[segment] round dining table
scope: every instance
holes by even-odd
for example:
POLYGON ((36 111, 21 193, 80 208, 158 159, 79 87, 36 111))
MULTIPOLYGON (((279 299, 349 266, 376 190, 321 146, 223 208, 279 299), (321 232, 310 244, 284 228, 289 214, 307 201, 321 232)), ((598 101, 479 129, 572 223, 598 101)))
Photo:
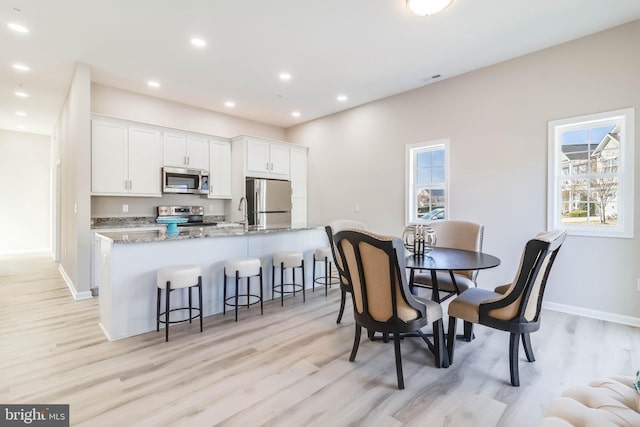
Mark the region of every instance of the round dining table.
POLYGON ((424 255, 420 255, 410 254, 405 257, 405 264, 406 268, 411 269, 409 284, 413 289, 413 278, 415 270, 430 270, 431 274, 433 290, 432 295, 432 301, 440 302, 438 285, 437 280, 437 271, 449 271, 453 282, 456 287, 453 271, 465 271, 486 269, 495 267, 500 264, 500 259, 490 254, 451 248, 436 247, 424 255))

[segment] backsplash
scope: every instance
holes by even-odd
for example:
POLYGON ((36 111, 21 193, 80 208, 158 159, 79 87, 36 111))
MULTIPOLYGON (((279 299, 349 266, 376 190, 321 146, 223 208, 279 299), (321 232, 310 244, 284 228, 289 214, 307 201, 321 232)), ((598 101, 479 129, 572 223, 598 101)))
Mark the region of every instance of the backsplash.
POLYGON ((131 219, 136 218, 151 217, 155 220, 157 213, 156 207, 160 205, 194 205, 203 206, 205 211, 206 216, 212 215, 221 216, 227 215, 225 210, 230 202, 228 200, 210 199, 196 195, 174 194, 167 194, 162 197, 131 197, 91 196, 91 216, 93 219, 102 218, 126 217, 131 219), (123 212, 123 205, 126 205, 127 212, 123 212))

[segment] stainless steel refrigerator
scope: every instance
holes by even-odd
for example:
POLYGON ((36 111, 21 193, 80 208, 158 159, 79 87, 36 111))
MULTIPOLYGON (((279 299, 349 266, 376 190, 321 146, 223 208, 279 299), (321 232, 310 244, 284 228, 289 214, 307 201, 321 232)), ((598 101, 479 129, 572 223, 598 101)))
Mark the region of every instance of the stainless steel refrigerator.
POLYGON ((291 181, 267 179, 246 178, 246 187, 247 211, 249 225, 268 226, 291 226, 291 181))

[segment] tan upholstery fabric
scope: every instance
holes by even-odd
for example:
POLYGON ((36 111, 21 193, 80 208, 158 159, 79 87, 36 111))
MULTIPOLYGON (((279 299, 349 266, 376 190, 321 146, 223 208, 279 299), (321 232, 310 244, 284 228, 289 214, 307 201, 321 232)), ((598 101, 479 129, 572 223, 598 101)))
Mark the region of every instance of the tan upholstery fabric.
MULTIPOLYGON (((484 226, 472 222, 452 220, 430 222, 430 226, 435 230, 437 239, 436 243, 436 247, 442 247, 459 249, 473 251, 481 251, 482 247, 484 226)), ((470 280, 474 279, 476 271, 456 271, 457 275, 466 277, 470 280)), ((429 275, 427 284, 431 284, 429 275)), ((440 284, 440 277, 438 277, 439 282, 440 284)), ((439 287, 444 290, 440 285, 439 287)))
POLYGON ((547 415, 540 425, 546 427, 560 425, 558 420, 562 420, 573 426, 595 426, 599 427, 612 426, 640 426, 640 396, 632 386, 634 377, 615 376, 610 378, 592 381, 588 386, 582 385, 573 386, 565 390, 560 398, 552 402, 548 408, 547 415))
MULTIPOLYGON (((334 235, 339 232, 347 229, 360 230, 367 230, 366 224, 357 221, 342 219, 332 221, 329 225, 331 230, 334 235)), ((334 247, 337 259, 334 260, 335 265, 340 269, 344 270, 342 265, 342 261, 339 256, 337 252, 337 248, 334 247)), ((349 285, 347 281, 344 277, 341 277, 341 281, 344 285, 348 287, 349 285)))
POLYGON ((481 288, 471 288, 459 295, 449 304, 448 313, 451 316, 471 322, 475 323, 479 323, 479 305, 482 303, 491 301, 503 298, 503 295, 481 288))
MULTIPOLYGON (((393 309, 391 293, 391 287, 389 282, 390 272, 389 257, 384 251, 364 242, 360 242, 359 249, 362 259, 364 279, 366 284, 367 299, 370 316, 377 321, 386 322, 393 316, 393 309)), ((364 309, 363 296, 361 292, 361 285, 354 248, 348 241, 344 240, 341 242, 349 272, 354 285, 352 290, 355 301, 355 308, 358 313, 362 313, 364 309)), ((397 313, 400 320, 407 321, 416 319, 420 316, 420 312, 409 305, 402 291, 402 281, 397 275, 393 279, 397 282, 395 287, 396 293, 397 313)), ((442 318, 442 309, 438 303, 419 299, 420 302, 426 306, 427 319, 432 322, 442 318)), ((393 241, 394 237, 378 235, 359 230, 379 240, 386 241, 393 241)), ((403 258, 398 259, 400 270, 404 271, 403 258)), ((411 294, 407 292, 407 297, 414 298, 411 294)))
MULTIPOLYGON (((439 291, 450 292, 455 292, 455 288, 451 279, 448 271, 438 271, 437 274, 438 285, 439 291)), ((454 272, 456 283, 460 292, 461 293, 467 289, 475 287, 475 282, 473 281, 466 275, 455 273, 454 272)), ((413 282, 416 284, 423 284, 431 286, 432 284, 430 272, 415 272, 413 282)))

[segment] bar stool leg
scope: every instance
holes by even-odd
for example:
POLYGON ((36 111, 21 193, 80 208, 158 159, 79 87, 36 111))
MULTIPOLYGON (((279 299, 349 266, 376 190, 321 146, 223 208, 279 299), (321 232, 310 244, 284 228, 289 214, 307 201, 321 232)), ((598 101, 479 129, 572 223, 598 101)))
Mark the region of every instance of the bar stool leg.
POLYGON ((281 285, 280 289, 281 299, 281 306, 283 306, 283 304, 284 296, 283 298, 284 292, 284 287, 283 289, 284 283, 284 263, 281 263, 280 272, 280 285, 281 285))
POLYGON ((292 284, 293 292, 293 296, 295 299, 296 291, 296 268, 294 267, 290 270, 292 270, 292 280, 293 286, 292 284))
POLYGON ((330 270, 330 264, 327 257, 324 258, 325 266, 325 284, 324 282, 325 288, 325 296, 329 295, 328 294, 327 292, 329 280, 330 270))
POLYGON ((226 269, 224 269, 224 273, 223 290, 223 315, 227 314, 226 313, 226 308, 227 288, 228 278, 226 273, 226 269))
POLYGON ((247 310, 250 306, 250 301, 249 297, 250 293, 250 286, 251 284, 250 279, 252 278, 248 277, 246 279, 246 300, 247 298, 246 304, 247 310))
POLYGON ((202 334, 203 330, 203 308, 202 287, 202 278, 200 275, 198 278, 198 283, 199 303, 200 324, 200 331, 202 334))
POLYGON ((305 287, 306 289, 305 282, 305 274, 304 263, 304 259, 303 259, 301 264, 302 276, 302 287, 303 299, 303 303, 306 302, 306 294, 305 287))
POLYGON ((275 297, 275 265, 272 265, 272 301, 275 297))
POLYGON ((260 267, 259 277, 260 287, 260 299, 261 315, 263 315, 263 280, 262 267, 260 267))
POLYGON ((165 341, 168 342, 169 332, 169 328, 170 314, 169 316, 170 308, 170 298, 171 286, 170 281, 167 281, 166 285, 165 296, 166 301, 165 308, 165 341))
POLYGON ((192 321, 192 287, 188 287, 190 288, 187 288, 188 294, 189 312, 189 322, 191 325, 192 321))
POLYGON ((157 290, 157 323, 156 321, 157 325, 157 332, 159 331, 160 319, 160 315, 161 295, 161 288, 158 287, 157 290))
POLYGON ((316 267, 317 261, 314 256, 313 269, 313 275, 312 292, 315 292, 316 274, 316 267))
POLYGON ((235 285, 235 319, 236 323, 238 319, 238 301, 239 281, 239 271, 236 270, 235 285))

